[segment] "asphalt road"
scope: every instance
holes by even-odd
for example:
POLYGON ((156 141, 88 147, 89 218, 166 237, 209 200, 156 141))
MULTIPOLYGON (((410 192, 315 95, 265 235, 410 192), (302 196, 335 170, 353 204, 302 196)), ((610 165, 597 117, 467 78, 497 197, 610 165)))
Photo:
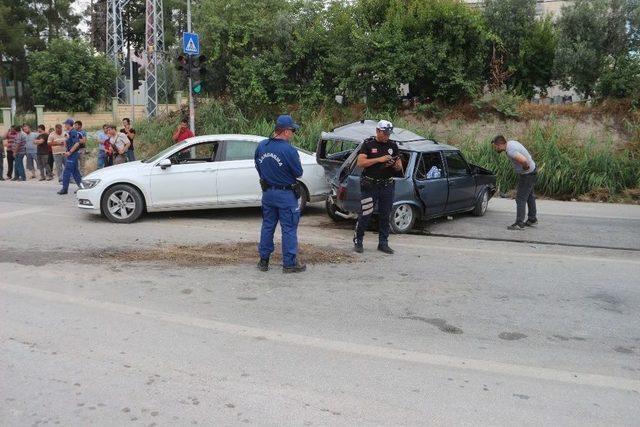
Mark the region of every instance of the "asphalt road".
MULTIPOLYGON (((250 209, 149 215, 134 225, 115 225, 77 210, 73 196, 56 196, 52 183, 0 183, 0 424, 9 425, 270 425, 638 425, 640 407, 640 207, 540 201, 540 227, 512 233, 504 228, 513 221, 514 201, 493 200, 485 217, 458 216, 425 224, 416 234, 391 237, 396 256, 386 256, 375 251, 376 235, 367 234, 364 254, 350 264, 312 265, 304 275, 283 275, 279 269, 260 274, 252 265, 188 266, 103 257, 104 253, 119 249, 147 251, 172 245, 249 242, 258 240, 260 212, 250 209)), ((302 219, 300 241, 338 249, 350 249, 350 223, 333 224, 317 205, 302 219)))

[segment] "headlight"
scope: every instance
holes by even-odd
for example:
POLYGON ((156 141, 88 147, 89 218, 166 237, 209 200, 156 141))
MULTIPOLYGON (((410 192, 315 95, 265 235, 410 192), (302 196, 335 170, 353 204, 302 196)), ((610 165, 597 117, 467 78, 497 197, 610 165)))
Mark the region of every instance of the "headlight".
POLYGON ((82 183, 83 189, 90 189, 94 187, 99 183, 100 183, 100 179, 84 179, 86 180, 82 180, 82 183))

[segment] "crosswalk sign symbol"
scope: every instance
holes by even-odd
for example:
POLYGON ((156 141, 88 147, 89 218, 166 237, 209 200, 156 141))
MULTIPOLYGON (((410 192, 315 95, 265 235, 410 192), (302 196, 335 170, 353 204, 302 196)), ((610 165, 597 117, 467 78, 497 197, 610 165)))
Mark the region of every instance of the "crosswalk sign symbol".
POLYGON ((189 33, 185 32, 183 35, 183 53, 191 55, 199 55, 200 52, 199 47, 199 37, 197 33, 189 33))

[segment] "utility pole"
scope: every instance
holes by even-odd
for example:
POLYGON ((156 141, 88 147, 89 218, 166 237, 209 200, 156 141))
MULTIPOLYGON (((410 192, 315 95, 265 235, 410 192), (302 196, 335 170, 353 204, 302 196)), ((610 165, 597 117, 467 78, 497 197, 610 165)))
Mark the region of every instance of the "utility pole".
MULTIPOLYGON (((189 125, 191 130, 195 135, 195 112, 193 95, 192 90, 192 84, 193 84, 191 75, 189 75, 188 82, 189 104, 189 125)), ((187 0, 187 32, 191 34, 191 0, 187 0)), ((189 63, 190 65, 192 57, 190 58, 189 63)))

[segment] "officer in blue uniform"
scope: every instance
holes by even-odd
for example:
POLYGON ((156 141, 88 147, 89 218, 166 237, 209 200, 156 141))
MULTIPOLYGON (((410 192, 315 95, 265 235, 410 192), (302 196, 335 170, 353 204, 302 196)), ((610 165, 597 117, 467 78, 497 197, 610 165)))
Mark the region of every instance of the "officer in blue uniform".
POLYGON ((403 168, 399 155, 399 148, 396 142, 390 140, 390 136, 393 132, 393 124, 386 120, 380 120, 376 127, 376 136, 366 139, 363 143, 357 158, 357 166, 363 168, 361 179, 361 210, 356 225, 354 236, 354 252, 363 253, 363 238, 376 204, 379 216, 379 239, 378 250, 387 254, 395 253, 388 245, 388 239, 390 232, 389 216, 392 208, 394 195, 394 183, 393 178, 397 172, 403 168))
POLYGON ((64 155, 66 158, 62 181, 62 189, 56 193, 62 195, 68 193, 68 187, 72 175, 79 188, 82 188, 81 177, 78 165, 81 135, 77 130, 73 128, 74 122, 72 119, 67 119, 64 123, 65 129, 68 133, 68 137, 66 141, 66 151, 64 155))
POLYGON ((297 260, 298 245, 297 238, 297 231, 300 215, 298 204, 298 197, 297 178, 302 177, 303 171, 298 151, 289 143, 299 126, 290 115, 282 115, 277 118, 274 132, 271 138, 261 141, 255 152, 255 165, 259 175, 262 189, 262 212, 263 218, 259 248, 260 260, 257 267, 262 271, 268 271, 270 256, 274 250, 274 234, 276 226, 280 221, 282 233, 283 273, 294 273, 306 271, 306 266, 297 260))

